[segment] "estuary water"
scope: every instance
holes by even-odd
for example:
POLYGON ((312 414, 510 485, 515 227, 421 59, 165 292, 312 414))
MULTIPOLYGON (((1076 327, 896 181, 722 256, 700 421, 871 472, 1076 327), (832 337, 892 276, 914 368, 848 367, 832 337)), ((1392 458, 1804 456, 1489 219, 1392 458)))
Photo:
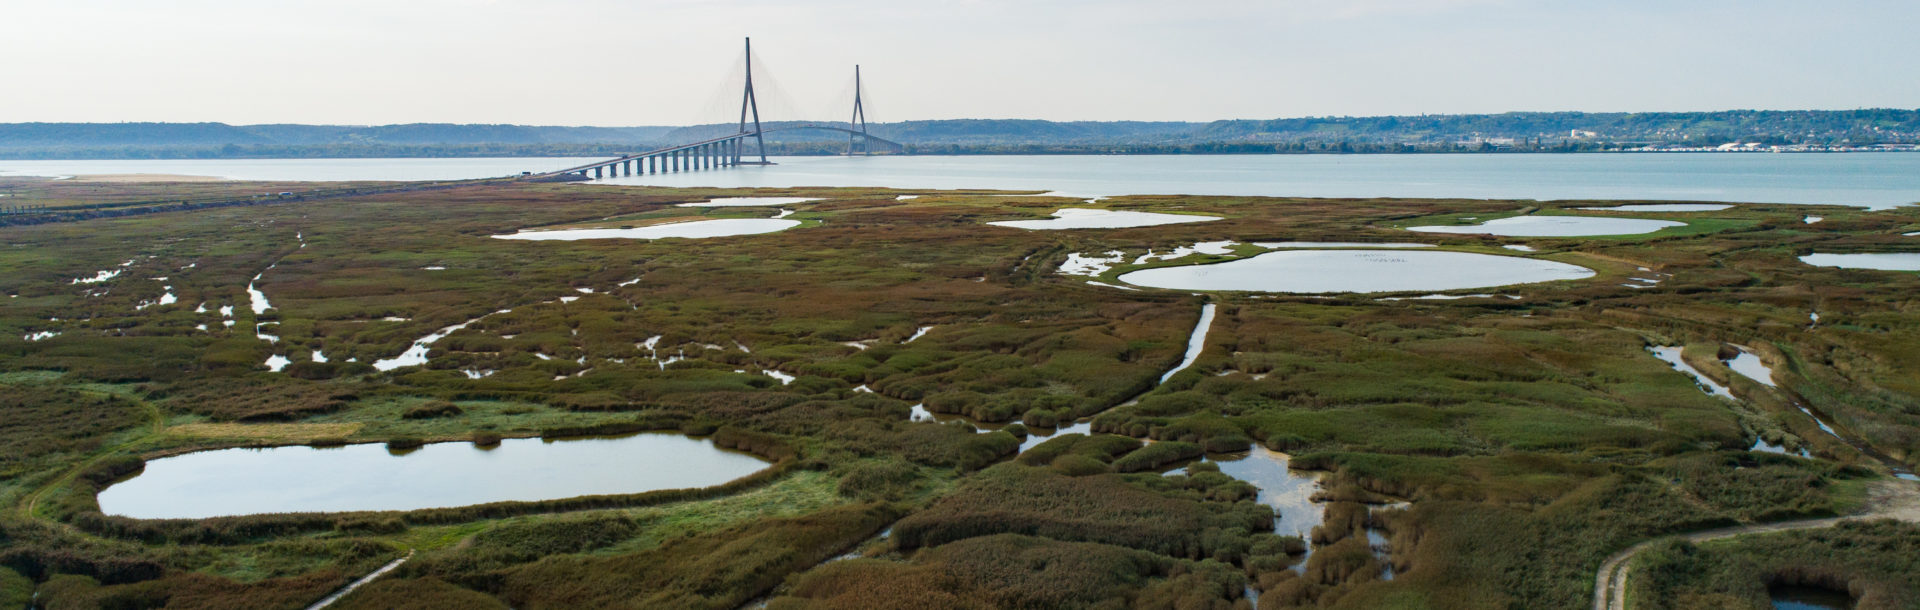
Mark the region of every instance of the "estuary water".
POLYGON ((501 157, 494 158, 300 159, 192 159, 146 160, 0 160, 0 176, 64 176, 114 174, 156 174, 202 176, 235 180, 276 181, 404 181, 449 180, 510 176, 528 171, 539 172, 559 170, 591 162, 592 158, 564 157, 501 157))
MULTIPOLYGON (((1679 200, 1856 205, 1880 208, 1920 203, 1920 153, 1786 154, 1670 153, 1606 154, 1306 155, 1152 155, 777 157, 773 166, 604 179, 603 184, 735 187, 876 186, 915 189, 997 189, 1051 191, 1086 197, 1137 194, 1169 194, 1329 197, 1403 197, 1537 199, 1679 200)), ((47 176, 143 173, 197 175, 250 180, 431 180, 491 177, 560 169, 596 160, 592 158, 416 158, 406 159, 87 160, 0 160, 0 176, 47 176)))
POLYGON ((196 518, 267 513, 397 510, 460 506, 503 501, 525 501, 718 485, 763 469, 769 463, 751 455, 719 449, 709 441, 672 434, 641 434, 617 437, 558 440, 509 439, 490 449, 463 442, 432 443, 413 451, 393 452, 378 443, 325 448, 294 446, 259 449, 235 448, 191 453, 149 461, 141 474, 109 486, 97 496, 102 513, 139 518, 196 518))
POLYGON ((1340 197, 1419 197, 1493 199, 1543 199, 1674 200, 1855 205, 1879 208, 1920 203, 1920 153, 1797 154, 1617 153, 1611 154, 1389 155, 1248 155, 787 157, 774 159, 777 165, 692 173, 622 177, 598 181, 609 184, 734 187, 855 186, 940 189, 981 188, 1050 191, 1085 197, 1144 194, 1340 197))

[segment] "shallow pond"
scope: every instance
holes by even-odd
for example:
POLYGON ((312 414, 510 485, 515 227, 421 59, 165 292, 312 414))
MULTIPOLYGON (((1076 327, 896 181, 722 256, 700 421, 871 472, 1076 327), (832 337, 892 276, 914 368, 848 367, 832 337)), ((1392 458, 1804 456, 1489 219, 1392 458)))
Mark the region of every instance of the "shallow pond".
POLYGON ((1408 227, 1412 231, 1429 233, 1472 234, 1518 237, 1567 237, 1642 234, 1655 232, 1666 228, 1684 226, 1681 222, 1647 219, 1577 216, 1551 216, 1529 215, 1496 219, 1476 225, 1453 225, 1408 227))
POLYGON ((1216 264, 1155 268, 1128 273, 1117 278, 1129 284, 1179 290, 1214 290, 1304 293, 1416 291, 1438 291, 1587 278, 1596 274, 1584 267, 1540 259, 1445 251, 1287 250, 1216 264))
POLYGON ((796 197, 733 197, 731 198, 716 198, 708 201, 678 204, 678 207, 770 207, 816 201, 820 198, 796 197))
POLYGON ((1254 485, 1258 490, 1256 500, 1273 508, 1276 514, 1275 533, 1284 536, 1297 536, 1304 540, 1310 540, 1311 530, 1324 521, 1325 506, 1313 501, 1311 496, 1319 490, 1319 476, 1313 473, 1294 471, 1289 468, 1290 458, 1285 454, 1272 451, 1256 443, 1248 453, 1207 457, 1225 474, 1254 485))
POLYGON ((717 485, 759 471, 769 464, 751 455, 719 449, 707 440, 671 434, 642 434, 618 437, 563 440, 509 439, 490 449, 463 442, 433 443, 409 452, 391 452, 382 444, 361 444, 330 448, 295 446, 260 449, 227 449, 192 453, 149 461, 142 473, 104 489, 97 498, 103 513, 138 518, 201 518, 262 513, 397 510, 460 506, 503 501, 527 501, 717 485))
POLYGON ((1129 228, 1221 220, 1221 217, 1194 215, 1079 208, 1063 208, 1053 213, 1053 218, 1041 220, 996 221, 987 223, 991 225, 1032 230, 1095 229, 1102 228, 1129 228))
POLYGON ((501 239, 530 240, 559 240, 566 241, 596 239, 651 239, 676 238, 706 238, 771 233, 801 225, 800 221, 780 219, 712 219, 705 220, 619 229, 590 229, 535 231, 523 231, 513 234, 492 236, 501 239))
POLYGON ((1255 242, 1254 245, 1264 248, 1273 249, 1315 249, 1338 248, 1427 248, 1436 247, 1432 244, 1396 242, 1325 242, 1303 241, 1290 241, 1288 242, 1255 242))
POLYGON ((1776 610, 1848 610, 1855 606, 1850 594, 1829 589, 1813 587, 1776 585, 1769 587, 1768 591, 1772 606, 1776 610))
POLYGON ((1674 203, 1672 204, 1634 204, 1605 207, 1582 207, 1577 209, 1590 210, 1636 212, 1684 212, 1717 211, 1724 210, 1734 207, 1729 204, 1704 204, 1674 203))
POLYGON ((1756 355, 1743 349, 1739 355, 1727 361, 1729 368, 1739 374, 1769 387, 1777 387, 1772 370, 1756 355))
POLYGON ((1920 271, 1920 253, 1861 253, 1839 254, 1815 253, 1798 258, 1804 263, 1814 266, 1897 271, 1920 271))

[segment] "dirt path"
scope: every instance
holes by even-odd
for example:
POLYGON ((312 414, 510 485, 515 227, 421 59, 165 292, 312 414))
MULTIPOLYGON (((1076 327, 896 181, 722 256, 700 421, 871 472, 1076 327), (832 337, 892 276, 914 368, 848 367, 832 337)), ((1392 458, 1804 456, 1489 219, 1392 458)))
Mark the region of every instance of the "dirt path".
MULTIPOLYGON (((1920 484, 1896 479, 1878 484, 1871 490, 1866 510, 1859 514, 1841 517, 1778 522, 1721 528, 1684 534, 1677 537, 1694 543, 1743 535, 1830 527, 1847 520, 1894 519, 1911 523, 1920 523, 1920 484)), ((1596 577, 1593 610, 1626 610, 1625 593, 1630 570, 1628 564, 1636 554, 1670 537, 1641 542, 1611 556, 1602 565, 1596 577)))
POLYGON ((361 578, 307 607, 307 610, 320 610, 329 606, 361 587, 368 584, 403 564, 414 556, 414 550, 409 550, 407 554, 390 562, 361 578))

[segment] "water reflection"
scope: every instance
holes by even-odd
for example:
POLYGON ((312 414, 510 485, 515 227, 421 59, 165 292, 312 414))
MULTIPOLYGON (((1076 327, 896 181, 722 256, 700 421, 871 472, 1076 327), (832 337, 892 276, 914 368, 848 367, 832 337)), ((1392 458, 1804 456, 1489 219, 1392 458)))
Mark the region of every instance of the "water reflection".
POLYGON ((720 449, 709 441, 672 434, 639 434, 619 437, 562 440, 510 439, 484 450, 466 442, 433 443, 397 456, 381 444, 359 444, 325 449, 305 446, 204 451, 154 460, 140 474, 104 489, 97 498, 103 513, 138 518, 193 518, 266 513, 395 510, 461 506, 502 501, 529 501, 589 495, 624 494, 664 489, 707 487, 761 471, 768 463, 754 456, 720 449))
POLYGON ((1772 606, 1775 610, 1848 610, 1855 606, 1850 594, 1825 588, 1788 585, 1776 585, 1768 587, 1772 606))
POLYGON ((1297 536, 1310 543, 1311 530, 1324 522, 1324 507, 1313 501, 1312 497, 1319 489, 1319 474, 1294 471, 1289 468, 1290 456, 1255 444, 1248 452, 1207 457, 1225 474, 1254 485, 1258 490, 1256 500, 1273 508, 1276 514, 1275 533, 1284 536, 1297 536))
POLYGON ((1287 250, 1263 254, 1250 258, 1214 264, 1155 268, 1127 273, 1117 278, 1128 284, 1178 290, 1214 290, 1300 293, 1434 291, 1478 288, 1592 277, 1595 271, 1580 266, 1539 259, 1460 252, 1408 250, 1287 250))
POLYGON ((1661 220, 1605 217, 1528 215, 1497 219, 1477 225, 1452 225, 1408 227, 1412 231, 1434 233, 1463 234, 1477 234, 1520 237, 1565 237, 1638 234, 1650 233, 1667 228, 1682 226, 1686 223, 1661 220))
POLYGON ((1920 253, 1861 253, 1839 254, 1815 253, 1799 257, 1802 262, 1809 265, 1853 269, 1900 271, 1920 271, 1920 253))
POLYGON ((771 233, 798 226, 800 221, 780 219, 711 219, 631 228, 528 231, 524 230, 513 234, 492 236, 499 239, 543 241, 548 240, 568 241, 594 239, 647 239, 682 238, 706 238, 771 233))
POLYGON ((1053 213, 1053 218, 1042 220, 999 221, 986 223, 991 225, 1033 230, 1047 230, 1142 227, 1221 220, 1221 217, 1194 215, 1078 208, 1062 208, 1053 213))

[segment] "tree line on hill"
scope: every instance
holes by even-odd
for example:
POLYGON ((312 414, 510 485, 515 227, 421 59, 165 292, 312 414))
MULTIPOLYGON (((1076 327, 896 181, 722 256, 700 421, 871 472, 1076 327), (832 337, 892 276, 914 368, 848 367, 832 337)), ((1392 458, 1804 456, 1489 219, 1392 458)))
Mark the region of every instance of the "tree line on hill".
MULTIPOLYGON (((1920 145, 1920 110, 1865 109, 1837 111, 1798 110, 1634 113, 1518 112, 1496 114, 1302 118, 1200 122, 1066 121, 983 119, 907 121, 869 125, 871 135, 900 143, 915 154, 1145 154, 1469 152, 1502 151, 1576 152, 1636 146, 1714 146, 1730 143, 1821 146, 1920 145)), ((736 133, 736 125, 607 127, 458 124, 414 124, 371 126, 193 123, 0 123, 0 159, 531 156, 599 156, 626 153, 736 133)), ((766 135, 773 154, 833 154, 846 151, 847 133, 813 130, 781 130, 766 135)), ((765 122, 768 128, 839 122, 765 122)))

